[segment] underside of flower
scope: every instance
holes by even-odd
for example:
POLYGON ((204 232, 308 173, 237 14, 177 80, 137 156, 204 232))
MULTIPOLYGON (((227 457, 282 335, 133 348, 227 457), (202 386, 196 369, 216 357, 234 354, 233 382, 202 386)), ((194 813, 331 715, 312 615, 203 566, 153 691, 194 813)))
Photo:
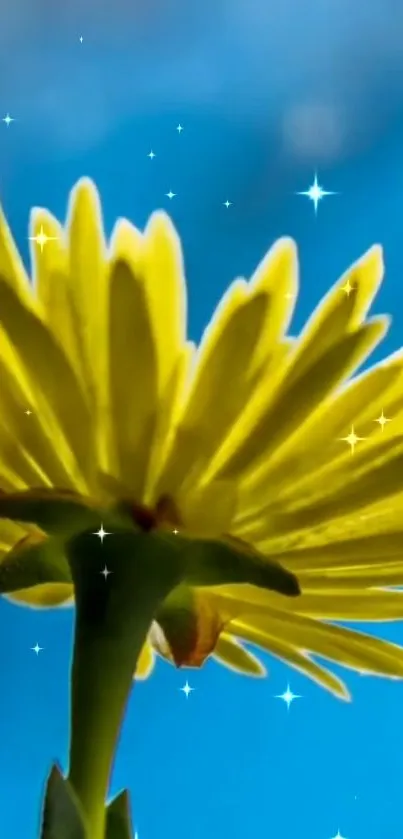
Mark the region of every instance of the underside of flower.
POLYGON ((349 696, 343 682, 315 659, 327 659, 360 671, 402 678, 403 652, 399 647, 344 627, 348 623, 401 619, 403 612, 402 587, 403 353, 398 352, 356 376, 387 332, 388 318, 367 315, 384 273, 380 247, 372 248, 330 289, 296 338, 289 330, 298 284, 298 264, 295 243, 283 238, 269 251, 250 280, 235 280, 220 303, 197 348, 187 339, 186 290, 180 242, 166 214, 155 213, 143 233, 122 219, 106 242, 97 192, 85 179, 73 191, 65 226, 44 210, 36 210, 31 218, 32 281, 28 278, 4 218, 0 217, 0 490, 0 590, 26 605, 49 606, 69 601, 74 593, 65 548, 77 533, 125 529, 164 547, 183 567, 180 585, 160 617, 165 643, 147 642, 138 662, 139 677, 152 668, 153 649, 180 663, 200 663, 208 650, 231 668, 257 675, 264 671, 246 645, 253 644, 280 658, 344 699, 349 696), (34 244, 40 229, 49 238, 42 250, 34 244))

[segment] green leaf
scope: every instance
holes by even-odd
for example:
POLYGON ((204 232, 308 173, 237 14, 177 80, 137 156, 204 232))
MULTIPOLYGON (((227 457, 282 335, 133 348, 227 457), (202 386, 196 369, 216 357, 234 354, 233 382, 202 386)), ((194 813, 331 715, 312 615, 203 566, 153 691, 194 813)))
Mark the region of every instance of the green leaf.
POLYGON ((185 573, 184 580, 188 585, 201 586, 210 586, 234 584, 249 584, 262 588, 275 591, 286 596, 296 596, 300 594, 298 581, 294 574, 283 567, 277 562, 252 549, 243 542, 228 537, 223 541, 201 540, 186 540, 188 544, 183 547, 185 554, 185 573))
POLYGON ((54 766, 51 771, 47 784, 41 830, 40 839, 89 839, 83 814, 77 797, 71 785, 62 775, 58 767, 54 766))
POLYGON ((127 790, 124 790, 110 803, 107 809, 107 815, 106 834, 105 839, 133 839, 132 823, 131 820, 129 794, 127 790))
POLYGON ((67 536, 93 527, 100 526, 103 513, 89 500, 75 493, 61 490, 35 489, 13 493, 0 493, 0 518, 4 518, 14 521, 31 523, 36 525, 45 532, 54 535, 63 535, 67 536))
POLYGON ((20 590, 31 588, 37 585, 52 583, 65 583, 70 584, 72 580, 69 565, 65 556, 64 545, 60 539, 43 537, 39 535, 31 535, 17 544, 3 559, 0 564, 0 594, 7 594, 20 590))

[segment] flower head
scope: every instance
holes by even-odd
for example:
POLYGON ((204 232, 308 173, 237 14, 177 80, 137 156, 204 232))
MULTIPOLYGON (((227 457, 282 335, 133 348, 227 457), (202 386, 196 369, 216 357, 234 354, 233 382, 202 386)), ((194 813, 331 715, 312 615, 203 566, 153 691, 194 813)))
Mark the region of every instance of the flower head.
POLYGON ((162 604, 139 662, 138 677, 149 674, 156 651, 179 665, 201 665, 209 654, 235 669, 257 675, 265 673, 262 664, 242 643, 251 643, 284 660, 342 698, 349 697, 343 682, 315 659, 315 655, 361 671, 399 677, 403 675, 402 648, 341 626, 339 622, 394 620, 402 618, 402 579, 403 358, 400 352, 353 378, 386 333, 387 318, 366 316, 383 274, 381 249, 372 247, 328 293, 296 339, 287 334, 297 289, 298 269, 295 244, 287 238, 276 242, 250 280, 232 283, 196 348, 187 338, 185 281, 179 240, 166 214, 154 213, 143 234, 123 219, 117 222, 108 245, 105 241, 97 193, 90 181, 82 180, 73 191, 65 228, 44 210, 33 211, 30 232, 33 276, 29 281, 3 216, 0 221, 0 454, 0 590, 20 602, 40 606, 56 605, 72 598, 72 582, 63 552, 70 534, 120 516, 151 538, 175 539, 191 559, 186 579, 162 604), (39 230, 48 238, 43 248, 36 243, 39 230), (353 454, 348 440, 352 428, 357 439, 353 454), (394 419, 381 427, 375 420, 379 415, 394 419))

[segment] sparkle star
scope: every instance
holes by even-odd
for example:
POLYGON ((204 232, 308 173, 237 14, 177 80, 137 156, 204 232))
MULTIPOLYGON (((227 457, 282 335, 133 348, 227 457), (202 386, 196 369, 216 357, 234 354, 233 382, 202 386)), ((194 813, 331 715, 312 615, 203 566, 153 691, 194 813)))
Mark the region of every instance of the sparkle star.
POLYGON ((294 699, 303 698, 299 695, 294 695, 292 691, 291 692, 290 687, 288 684, 287 687, 284 693, 280 695, 277 695, 275 698, 281 699, 286 705, 288 711, 294 699))
POLYGON ((223 204, 227 209, 231 206, 232 206, 232 202, 231 202, 227 199, 223 204))
POLYGON ((79 39, 80 43, 84 42, 83 41, 83 37, 81 35, 79 39))
POLYGON ((176 194, 171 191, 173 190, 170 190, 167 194, 166 192, 166 197, 167 197, 171 200, 174 198, 172 197, 176 197, 176 194))
POLYGON ((42 224, 39 233, 35 236, 29 237, 30 241, 34 241, 39 246, 42 254, 44 245, 49 241, 53 241, 57 240, 57 237, 49 237, 43 230, 42 224))
POLYGON ((185 694, 186 698, 187 700, 189 696, 189 695, 194 689, 189 684, 187 680, 186 683, 182 688, 179 689, 185 694))
POLYGON ((389 422, 391 422, 391 419, 386 418, 384 415, 383 409, 382 411, 381 416, 374 420, 374 421, 378 423, 381 427, 382 433, 384 430, 385 425, 389 422))
POLYGON ((176 129, 179 135, 183 130, 184 130, 182 126, 180 125, 182 124, 178 124, 177 129, 176 129))
MULTIPOLYGON (((113 572, 109 571, 109 570, 106 565, 105 565, 104 569, 100 572, 104 577, 105 580, 107 580, 108 576, 113 572)), ((109 534, 104 534, 107 535, 111 535, 109 534)))
POLYGON ((353 290, 354 292, 355 287, 351 285, 350 280, 347 280, 347 281, 344 286, 343 285, 341 289, 348 297, 353 290))
POLYGON ((36 655, 40 655, 38 654, 43 650, 42 646, 41 648, 37 642, 35 646, 30 649, 35 652, 36 655))
POLYGON ((308 190, 296 193, 299 195, 307 197, 313 202, 315 214, 317 213, 318 205, 321 200, 325 197, 337 194, 337 193, 324 190, 322 188, 319 184, 317 178, 317 174, 315 173, 314 183, 310 186, 308 190))
POLYGON ((154 152, 152 150, 148 153, 148 157, 152 160, 156 156, 154 152))
POLYGON ((344 438, 340 438, 340 440, 346 442, 350 446, 351 450, 351 454, 353 455, 354 454, 356 443, 365 439, 356 435, 354 430, 354 426, 352 424, 350 434, 344 438))
POLYGON ((28 409, 24 412, 27 416, 30 416, 32 413, 32 411, 28 409))
POLYGON ((100 538, 102 544, 104 540, 104 538, 108 535, 113 535, 110 533, 105 531, 103 527, 103 526, 102 522, 99 531, 95 532, 93 532, 93 535, 99 536, 97 537, 100 538))
POLYGON ((10 115, 8 112, 5 117, 1 120, 6 124, 7 128, 9 127, 11 123, 15 121, 10 115))
POLYGON ((343 837, 340 833, 339 828, 337 834, 333 837, 331 838, 334 839, 346 839, 346 837, 343 837))

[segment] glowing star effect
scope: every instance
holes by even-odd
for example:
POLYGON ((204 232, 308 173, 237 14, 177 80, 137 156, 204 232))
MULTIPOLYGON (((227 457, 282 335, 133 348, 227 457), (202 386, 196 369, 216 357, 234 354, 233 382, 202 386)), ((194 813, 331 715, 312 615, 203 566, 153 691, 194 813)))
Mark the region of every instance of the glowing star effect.
POLYGON ((81 35, 79 39, 80 43, 84 42, 83 41, 83 37, 81 35))
POLYGON ((27 416, 28 416, 32 415, 32 411, 28 409, 24 412, 27 416))
POLYGON ((297 699, 302 698, 300 695, 295 695, 291 690, 289 685, 287 685, 287 687, 284 693, 280 695, 275 696, 275 698, 281 699, 286 705, 287 709, 288 711, 293 701, 297 699))
POLYGON ((338 194, 337 193, 324 190, 322 188, 319 184, 317 178, 317 174, 315 173, 314 183, 310 186, 308 190, 296 193, 296 194, 307 197, 313 202, 315 214, 317 213, 318 206, 320 201, 325 197, 338 194))
POLYGON ((193 692, 194 688, 192 688, 189 684, 187 680, 185 684, 182 688, 179 689, 185 694, 186 698, 187 700, 188 698, 190 693, 193 692))
POLYGON ((103 526, 102 522, 99 531, 95 532, 93 532, 93 535, 96 535, 101 541, 102 544, 103 542, 105 537, 109 535, 113 535, 110 533, 105 531, 103 527, 103 526))
POLYGON ((384 415, 383 410, 382 411, 381 416, 374 420, 374 421, 378 423, 381 427, 382 433, 384 430, 385 425, 389 422, 391 422, 391 419, 386 418, 384 415))
POLYGON ((331 838, 334 839, 346 839, 346 837, 344 837, 341 835, 339 829, 337 833, 334 837, 331 838))
POLYGON ((176 198, 176 194, 171 191, 173 190, 170 190, 167 194, 166 192, 166 197, 168 197, 171 201, 175 196, 176 198))
POLYGON ((42 254, 44 247, 48 241, 56 241, 58 237, 48 237, 44 230, 42 224, 39 233, 35 236, 29 237, 30 241, 34 241, 39 246, 42 254))
POLYGON ((177 128, 176 129, 179 135, 183 130, 184 130, 181 124, 178 124, 177 128))
POLYGON ((147 156, 152 160, 153 160, 156 155, 153 151, 152 149, 148 154, 147 156))
POLYGON ((15 121, 14 118, 11 117, 9 113, 7 113, 5 117, 1 120, 6 124, 7 128, 9 127, 11 123, 15 121))
POLYGON ((105 565, 104 569, 100 572, 104 577, 105 580, 107 580, 108 576, 113 573, 110 571, 109 570, 106 565, 105 565))
POLYGON ((231 202, 227 199, 223 204, 227 209, 231 206, 232 206, 232 202, 231 202))
POLYGON ((354 426, 352 424, 350 434, 344 438, 340 438, 341 441, 348 443, 351 449, 351 453, 353 456, 355 449, 355 447, 357 443, 358 442, 366 439, 367 438, 363 438, 356 435, 354 430, 354 426))
POLYGON ((348 279, 347 281, 343 287, 341 289, 347 296, 348 297, 349 296, 351 292, 355 290, 355 287, 351 285, 350 281, 348 279))
POLYGON ((36 655, 39 655, 40 652, 43 651, 44 648, 40 647, 38 643, 37 642, 35 646, 30 649, 35 652, 36 655))

